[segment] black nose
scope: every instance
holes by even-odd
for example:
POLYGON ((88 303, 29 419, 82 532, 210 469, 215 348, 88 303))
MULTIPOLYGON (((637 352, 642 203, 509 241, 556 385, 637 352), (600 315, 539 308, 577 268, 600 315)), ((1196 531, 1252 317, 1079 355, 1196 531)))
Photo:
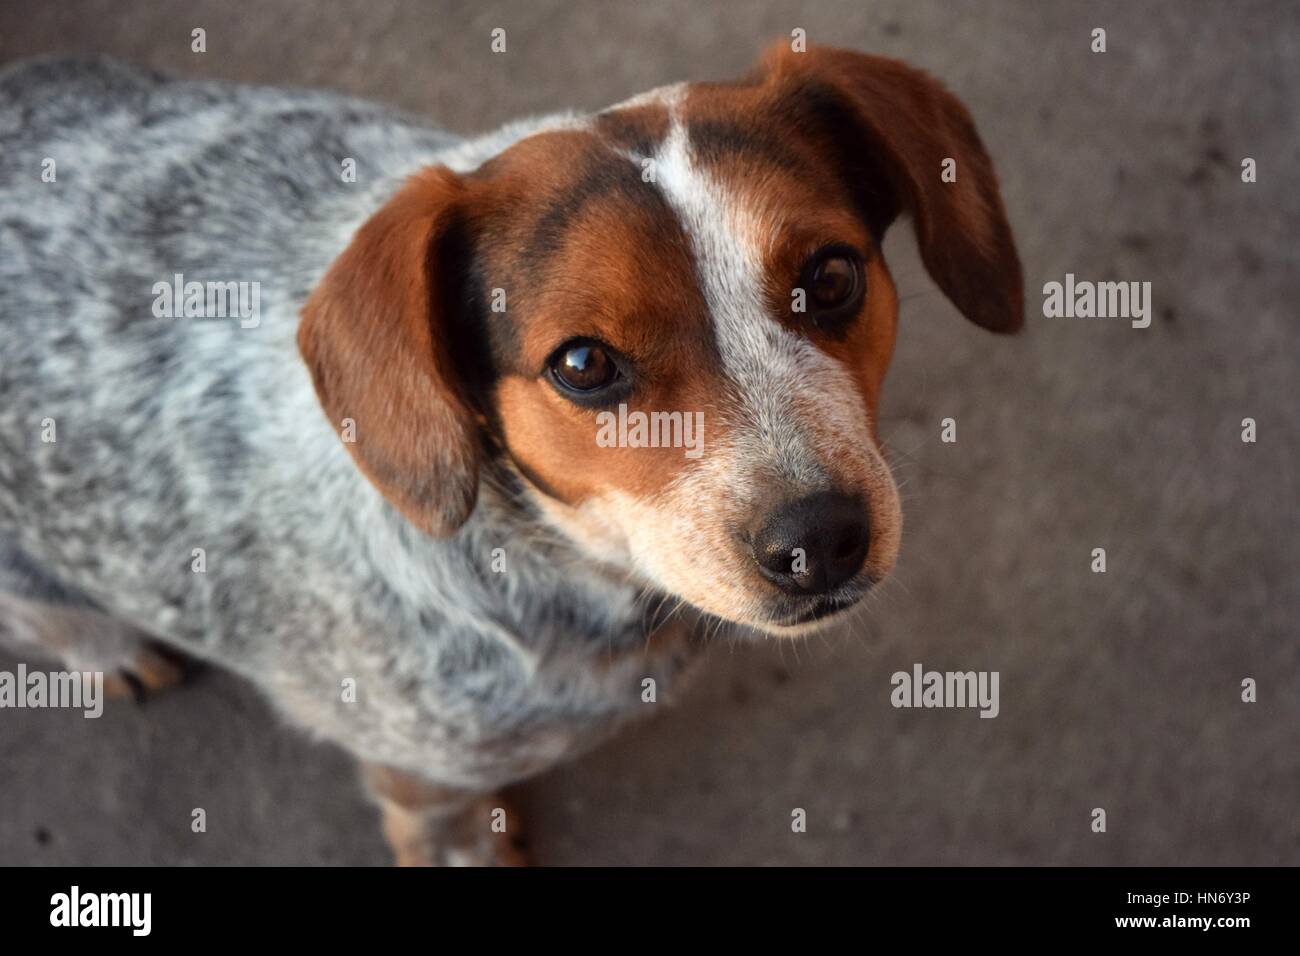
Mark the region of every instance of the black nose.
POLYGON ((867 511, 861 500, 839 492, 821 492, 799 499, 768 514, 759 529, 752 537, 752 549, 762 575, 788 593, 806 595, 826 593, 853 577, 862 567, 868 551, 870 534, 867 511))

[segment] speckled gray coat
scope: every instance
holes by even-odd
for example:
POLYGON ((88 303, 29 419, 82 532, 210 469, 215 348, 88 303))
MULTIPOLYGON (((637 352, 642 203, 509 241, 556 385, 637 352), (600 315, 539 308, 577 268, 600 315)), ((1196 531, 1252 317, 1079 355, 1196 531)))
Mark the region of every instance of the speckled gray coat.
POLYGON ((325 94, 176 81, 100 59, 60 58, 20 63, 0 76, 0 637, 32 641, 43 612, 80 608, 81 633, 63 636, 65 657, 81 667, 111 668, 125 662, 139 637, 148 636, 243 674, 296 722, 358 755, 451 784, 485 788, 516 780, 596 741, 628 715, 653 709, 641 700, 642 678, 657 677, 662 701, 677 654, 646 652, 646 605, 633 585, 602 574, 540 528, 503 477, 485 481, 477 511, 456 536, 439 541, 415 531, 358 472, 319 406, 295 342, 300 306, 361 223, 418 167, 435 161, 466 171, 545 121, 520 124, 469 143, 372 105, 325 94), (153 286, 180 273, 188 280, 260 282, 260 323, 247 329, 236 319, 157 318, 153 286), (506 573, 492 571, 493 548, 504 548, 506 573), (344 158, 356 159, 356 183, 340 175, 344 158), (202 549, 206 571, 195 572, 195 549, 202 549), (356 702, 346 702, 347 680, 355 680, 356 702))

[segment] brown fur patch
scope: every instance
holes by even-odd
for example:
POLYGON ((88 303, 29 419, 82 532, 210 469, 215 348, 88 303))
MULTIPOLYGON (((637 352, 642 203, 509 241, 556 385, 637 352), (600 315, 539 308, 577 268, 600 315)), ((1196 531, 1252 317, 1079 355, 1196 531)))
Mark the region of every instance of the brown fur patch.
POLYGON ((651 102, 641 105, 634 105, 607 110, 594 117, 594 132, 612 147, 640 157, 650 157, 669 132, 670 119, 667 109, 660 103, 651 102))
POLYGON ((664 113, 645 108, 616 123, 607 119, 599 136, 583 130, 539 135, 496 160, 476 193, 478 246, 484 286, 505 289, 513 346, 508 367, 501 369, 493 400, 505 445, 523 473, 548 494, 572 505, 612 487, 637 495, 655 495, 676 477, 684 461, 681 448, 608 448, 597 445, 599 410, 574 404, 558 392, 548 376, 546 361, 566 341, 587 336, 607 344, 625 359, 636 386, 627 399, 628 411, 705 413, 706 427, 720 427, 713 413, 722 387, 709 315, 698 286, 688 237, 654 184, 641 179, 641 166, 610 148, 610 137, 632 140, 662 132, 664 113))
POLYGON ((362 226, 347 249, 337 258, 305 305, 297 339, 325 412, 336 430, 345 433, 348 418, 355 423, 355 440, 344 444, 366 476, 420 529, 445 534, 460 526, 472 509, 476 498, 479 443, 475 418, 460 389, 448 342, 451 338, 438 270, 430 258, 438 236, 451 227, 462 184, 444 167, 421 171, 362 226))
POLYGON ((1015 332, 1023 323, 1023 276, 992 163, 963 104, 930 75, 896 60, 830 48, 816 48, 794 54, 786 43, 778 43, 767 53, 759 73, 765 85, 777 94, 788 129, 815 138, 856 194, 860 206, 887 223, 899 210, 911 213, 922 258, 934 281, 968 319, 995 332, 1015 332), (945 160, 956 160, 956 181, 946 183, 941 175, 945 160))

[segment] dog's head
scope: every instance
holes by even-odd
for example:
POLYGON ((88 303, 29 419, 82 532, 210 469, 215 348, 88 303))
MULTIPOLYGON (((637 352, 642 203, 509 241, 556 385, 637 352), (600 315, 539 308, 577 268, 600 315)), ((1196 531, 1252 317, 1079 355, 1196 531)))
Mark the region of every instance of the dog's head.
POLYGON ((305 306, 299 342, 330 420, 356 422, 350 451, 369 479, 416 525, 433 534, 451 534, 472 512, 485 455, 502 455, 549 522, 587 553, 719 617, 779 633, 795 631, 852 604, 894 566, 902 527, 898 495, 877 442, 876 409, 895 338, 898 299, 880 250, 883 232, 903 212, 910 216, 929 275, 967 319, 996 332, 1014 332, 1022 322, 1022 274, 990 162, 965 108, 935 80, 897 61, 826 48, 797 54, 781 47, 740 83, 679 85, 638 97, 586 120, 527 137, 466 176, 439 167, 419 173, 366 223, 305 306))

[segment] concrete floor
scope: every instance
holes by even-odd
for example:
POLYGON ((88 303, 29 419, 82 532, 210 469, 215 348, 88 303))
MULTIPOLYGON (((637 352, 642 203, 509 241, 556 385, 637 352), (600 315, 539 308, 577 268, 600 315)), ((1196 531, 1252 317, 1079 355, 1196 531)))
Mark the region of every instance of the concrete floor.
MULTIPOLYGON (((0 10, 0 61, 53 50, 102 50, 187 75, 330 87, 387 101, 467 132, 555 106, 597 107, 670 80, 731 77, 745 70, 764 43, 801 26, 815 39, 901 57, 933 70, 967 101, 996 160, 1025 267, 1030 307, 1028 334, 1009 342, 963 323, 923 273, 906 229, 895 229, 886 247, 905 298, 899 350, 883 402, 883 430, 905 487, 907 527, 898 578, 880 594, 868 625, 823 641, 718 645, 689 701, 589 756, 519 788, 541 864, 1300 864, 1300 618, 1297 472, 1300 272, 1296 249, 1300 13, 1294 4, 831 2, 440 3, 161 3, 65 0, 0 10), (1152 281, 1156 316, 1151 327, 1042 318, 1040 288, 1065 276, 1152 281), (889 676, 919 661, 931 668, 999 670, 1002 715, 892 709, 889 676), (489 54, 488 31, 507 28, 508 55, 489 54), (1088 52, 1092 27, 1107 28, 1109 53, 1088 52), (189 53, 191 27, 207 29, 208 54, 189 53), (939 442, 940 419, 958 419, 958 443, 939 442), (1107 574, 1088 570, 1093 547, 1107 548, 1107 574), (1243 185, 1238 164, 1255 157, 1260 181, 1243 185), (1258 444, 1240 442, 1240 421, 1258 420, 1258 444), (1258 680, 1258 703, 1240 702, 1242 678, 1258 680), (1092 807, 1108 810, 1108 832, 1090 832, 1092 807), (807 833, 790 831, 794 807, 808 811, 807 833)), ((64 712, 0 711, 0 863, 375 864, 387 856, 345 756, 278 725, 250 687, 212 671, 140 707, 114 706, 97 722, 64 712), (208 833, 190 833, 190 809, 207 809, 208 833)))

